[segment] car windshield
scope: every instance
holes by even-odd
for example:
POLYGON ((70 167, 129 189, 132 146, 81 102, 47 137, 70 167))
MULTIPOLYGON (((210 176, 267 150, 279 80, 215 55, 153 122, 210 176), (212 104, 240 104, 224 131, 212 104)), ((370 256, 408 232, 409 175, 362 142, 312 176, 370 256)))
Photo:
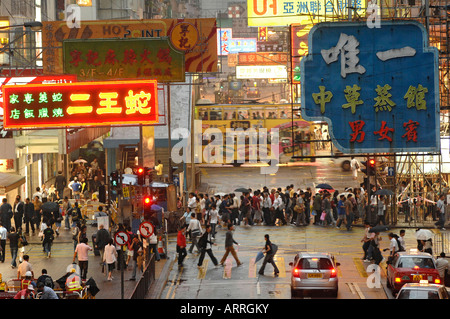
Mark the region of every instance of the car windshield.
POLYGON ((416 268, 414 267, 425 268, 433 269, 436 267, 435 266, 432 259, 427 257, 414 257, 406 256, 401 258, 400 258, 398 266, 398 268, 416 268))
POLYGON ((439 299, 439 296, 438 291, 434 290, 430 290, 408 289, 403 289, 399 295, 398 299, 439 299))
POLYGON ((309 269, 329 269, 333 268, 331 261, 327 258, 316 258, 313 257, 309 258, 302 258, 299 262, 297 268, 302 269, 308 270, 309 269))

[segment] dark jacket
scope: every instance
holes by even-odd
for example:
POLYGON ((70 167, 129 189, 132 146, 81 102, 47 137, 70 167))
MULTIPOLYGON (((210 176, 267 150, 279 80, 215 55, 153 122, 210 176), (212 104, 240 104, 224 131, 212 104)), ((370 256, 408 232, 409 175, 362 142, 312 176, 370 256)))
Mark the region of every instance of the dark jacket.
POLYGON ((98 249, 103 249, 107 244, 111 237, 109 233, 106 229, 103 228, 98 231, 96 235, 96 245, 98 249))
POLYGON ((227 231, 225 241, 225 248, 230 247, 234 246, 233 245, 233 243, 235 244, 239 244, 233 239, 233 235, 232 231, 227 231))
POLYGON ((34 214, 34 205, 31 201, 30 203, 24 205, 24 216, 27 221, 30 221, 32 218, 34 214))
MULTIPOLYGON (((63 190, 64 188, 67 184, 67 182, 64 176, 59 174, 59 175, 56 176, 55 181, 55 188, 58 190, 63 190)), ((63 194, 59 194, 61 198, 62 195, 63 194)))

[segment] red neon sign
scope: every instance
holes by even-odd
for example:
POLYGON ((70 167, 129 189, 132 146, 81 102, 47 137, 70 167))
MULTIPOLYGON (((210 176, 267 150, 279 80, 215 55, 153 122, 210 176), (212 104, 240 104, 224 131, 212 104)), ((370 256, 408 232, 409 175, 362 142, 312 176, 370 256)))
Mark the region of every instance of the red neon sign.
POLYGON ((133 125, 138 124, 150 125, 158 122, 157 80, 141 80, 139 81, 89 82, 51 84, 38 84, 7 86, 3 86, 4 106, 4 128, 9 129, 55 128, 81 126, 133 125))

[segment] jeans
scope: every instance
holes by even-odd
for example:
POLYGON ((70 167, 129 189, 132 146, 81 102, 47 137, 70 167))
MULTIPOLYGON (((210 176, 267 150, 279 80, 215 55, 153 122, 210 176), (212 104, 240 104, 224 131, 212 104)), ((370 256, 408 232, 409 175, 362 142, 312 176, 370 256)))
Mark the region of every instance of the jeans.
POLYGON ((158 251, 157 244, 149 244, 149 246, 153 251, 153 252, 155 255, 157 261, 161 260, 160 259, 160 256, 158 251))
POLYGON ((136 275, 138 266, 137 259, 134 259, 133 257, 133 269, 131 277, 131 279, 136 279, 136 275))
POLYGON ((88 261, 78 261, 80 269, 80 276, 82 279, 86 279, 87 278, 88 266, 88 261))
POLYGON ((194 246, 196 246, 198 251, 201 251, 200 247, 198 245, 198 237, 194 236, 193 235, 191 239, 192 243, 189 249, 189 252, 192 253, 193 251, 194 246))
POLYGON ((349 213, 347 216, 347 226, 346 224, 347 230, 350 230, 353 222, 354 216, 354 214, 353 213, 349 213))
POLYGON ((44 249, 47 254, 51 253, 51 247, 52 243, 50 242, 44 242, 43 245, 44 249))
POLYGON ((11 252, 11 255, 12 259, 11 264, 14 268, 15 267, 17 266, 16 261, 17 256, 18 252, 18 247, 12 247, 10 248, 11 252))
POLYGON ((218 224, 214 223, 210 223, 211 229, 211 235, 214 239, 216 232, 216 225, 218 224))
POLYGON ((444 213, 440 213, 439 216, 439 220, 434 224, 437 226, 443 228, 445 224, 445 215, 444 213))

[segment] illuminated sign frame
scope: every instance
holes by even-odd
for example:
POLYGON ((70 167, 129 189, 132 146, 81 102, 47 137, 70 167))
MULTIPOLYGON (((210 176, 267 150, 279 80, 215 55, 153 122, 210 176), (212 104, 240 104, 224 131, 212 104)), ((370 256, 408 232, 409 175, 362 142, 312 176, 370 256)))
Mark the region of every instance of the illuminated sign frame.
POLYGON ((147 125, 154 125, 158 123, 158 92, 156 80, 141 80, 139 81, 120 81, 86 82, 51 84, 8 85, 3 86, 4 108, 4 129, 65 128, 63 127, 91 126, 130 125, 142 124, 147 125))
POLYGON ((287 70, 287 66, 283 65, 247 65, 243 66, 239 65, 236 68, 236 79, 270 79, 268 78, 276 79, 286 79, 288 75, 287 70))

